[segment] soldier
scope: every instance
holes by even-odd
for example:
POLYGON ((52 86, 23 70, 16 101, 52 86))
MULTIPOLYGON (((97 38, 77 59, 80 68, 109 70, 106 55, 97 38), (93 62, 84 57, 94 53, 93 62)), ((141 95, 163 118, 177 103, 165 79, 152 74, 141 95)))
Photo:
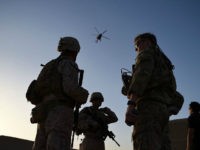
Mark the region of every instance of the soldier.
POLYGON ((99 92, 93 92, 91 96, 90 101, 92 104, 92 106, 83 108, 80 113, 79 117, 78 130, 77 134, 79 134, 83 133, 85 137, 84 137, 83 141, 80 145, 80 150, 105 150, 105 148, 104 141, 107 135, 108 128, 108 124, 112 123, 117 122, 118 119, 114 112, 109 109, 108 107, 100 108, 99 108, 104 100, 103 95, 99 92))
POLYGON ((78 77, 79 71, 78 66, 76 63, 76 58, 79 51, 80 47, 78 40, 72 37, 64 37, 60 39, 58 47, 58 51, 61 52, 60 56, 46 64, 40 73, 37 79, 36 84, 35 91, 39 96, 41 101, 31 102, 36 105, 32 112, 31 123, 38 123, 37 133, 34 144, 32 150, 70 150, 70 146, 71 136, 72 129, 74 116, 73 115, 73 110, 76 103, 80 105, 86 103, 88 95, 88 91, 78 85, 78 77))
POLYGON ((176 91, 176 83, 175 79, 173 75, 173 66, 171 62, 167 57, 161 50, 158 45, 155 35, 149 33, 145 33, 137 36, 134 41, 136 53, 137 53, 136 61, 133 72, 131 81, 127 91, 122 93, 126 93, 128 100, 129 98, 125 121, 129 126, 134 125, 134 129, 132 137, 134 150, 167 150, 171 150, 169 139, 167 134, 168 132, 168 128, 169 116, 172 114, 177 114, 181 107, 183 102, 183 98, 181 94, 176 91), (178 97, 176 102, 172 101, 176 97, 178 97), (177 101, 181 103, 175 105, 177 101))
POLYGON ((199 103, 194 101, 195 102, 191 102, 189 106, 189 112, 190 116, 188 118, 188 126, 187 141, 187 145, 186 150, 200 150, 200 105, 199 103))

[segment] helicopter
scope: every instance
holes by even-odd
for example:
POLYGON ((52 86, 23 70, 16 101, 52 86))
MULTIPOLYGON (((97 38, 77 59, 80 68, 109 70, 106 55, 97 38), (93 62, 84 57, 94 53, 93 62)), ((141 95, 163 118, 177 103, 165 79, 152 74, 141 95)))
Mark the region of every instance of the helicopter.
POLYGON ((98 34, 96 36, 96 42, 97 44, 99 40, 100 42, 102 38, 104 38, 109 40, 111 39, 103 35, 108 31, 106 30, 101 33, 100 33, 96 27, 95 28, 95 29, 98 34))

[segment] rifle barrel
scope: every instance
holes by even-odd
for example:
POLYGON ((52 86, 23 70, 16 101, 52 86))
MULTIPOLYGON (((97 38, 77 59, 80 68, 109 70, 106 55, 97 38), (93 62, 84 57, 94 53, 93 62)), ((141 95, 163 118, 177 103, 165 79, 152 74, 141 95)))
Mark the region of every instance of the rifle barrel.
MULTIPOLYGON (((73 149, 74 139, 75 133, 77 129, 78 124, 78 120, 79 114, 80 105, 76 103, 74 114, 74 125, 72 133, 71 144, 71 149, 73 149)), ((85 70, 79 70, 80 74, 79 75, 79 83, 78 83, 80 87, 82 86, 84 71, 85 70)))
POLYGON ((120 148, 120 144, 115 140, 115 136, 113 132, 112 131, 108 131, 108 135, 120 148))

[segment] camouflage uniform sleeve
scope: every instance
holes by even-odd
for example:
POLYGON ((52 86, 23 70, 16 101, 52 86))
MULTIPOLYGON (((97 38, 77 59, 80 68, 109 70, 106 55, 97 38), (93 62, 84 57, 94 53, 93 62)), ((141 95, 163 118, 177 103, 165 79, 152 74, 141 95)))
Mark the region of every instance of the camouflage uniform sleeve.
POLYGON ((104 116, 104 120, 106 123, 107 124, 113 123, 118 121, 118 119, 116 115, 112 110, 107 107, 103 108, 102 108, 99 110, 103 112, 105 117, 104 116))
POLYGON ((87 99, 88 95, 88 91, 87 90, 83 88, 78 85, 78 65, 74 62, 69 60, 63 59, 59 64, 58 69, 61 74, 62 78, 62 84, 64 93, 75 100, 77 102, 81 104, 85 103, 87 99))
POLYGON ((147 49, 142 51, 141 51, 138 55, 136 59, 135 69, 133 75, 130 86, 129 87, 128 93, 131 93, 135 94, 139 96, 143 95, 143 94, 147 87, 150 80, 151 80, 151 76, 154 68, 154 56, 153 49, 147 49))
POLYGON ((71 92, 76 90, 78 86, 78 66, 74 63, 72 61, 66 60, 62 60, 59 64, 59 65, 58 69, 61 74, 62 78, 62 83, 64 92, 68 95, 69 95, 69 97, 71 92))

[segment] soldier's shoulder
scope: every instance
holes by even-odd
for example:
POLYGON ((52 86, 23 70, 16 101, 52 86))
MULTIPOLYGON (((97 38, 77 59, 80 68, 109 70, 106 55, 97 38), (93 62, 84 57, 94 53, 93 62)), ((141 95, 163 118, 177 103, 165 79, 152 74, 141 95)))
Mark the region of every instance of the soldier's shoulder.
POLYGON ((67 59, 60 59, 59 62, 59 66, 62 67, 68 67, 68 68, 72 67, 76 69, 78 69, 78 67, 77 63, 71 60, 67 59))
POLYGON ((59 61, 61 65, 62 64, 74 64, 74 62, 68 59, 62 58, 61 57, 59 61))
POLYGON ((88 113, 86 112, 90 111, 90 107, 85 107, 80 111, 83 113, 88 113))

